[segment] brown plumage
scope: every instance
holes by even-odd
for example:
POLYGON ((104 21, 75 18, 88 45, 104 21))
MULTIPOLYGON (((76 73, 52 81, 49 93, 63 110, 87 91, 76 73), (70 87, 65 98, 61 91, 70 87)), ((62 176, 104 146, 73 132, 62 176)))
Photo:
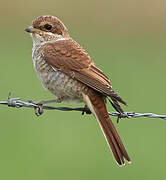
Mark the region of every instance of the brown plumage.
POLYGON ((119 105, 118 102, 120 102, 126 105, 126 103, 117 95, 113 89, 107 76, 105 76, 103 72, 97 67, 82 47, 77 43, 71 39, 66 39, 68 40, 58 41, 54 43, 48 43, 44 46, 42 50, 45 58, 48 63, 57 69, 76 79, 94 89, 102 93, 103 95, 108 96, 112 99, 114 108, 119 112, 122 113, 123 111, 119 105))
POLYGON ((69 36, 67 29, 64 25, 58 18, 51 16, 40 16, 32 23, 32 27, 26 28, 26 32, 31 32, 34 44, 33 51, 33 59, 35 68, 45 88, 46 88, 58 97, 62 101, 67 101, 71 100, 75 102, 83 102, 87 105, 98 121, 100 125, 105 136, 109 146, 112 151, 116 161, 119 165, 123 165, 125 163, 125 159, 130 163, 130 159, 114 126, 108 114, 105 103, 106 97, 109 97, 112 105, 118 112, 123 113, 123 111, 118 102, 126 104, 117 94, 113 89, 107 76, 97 67, 89 56, 83 48, 69 36))

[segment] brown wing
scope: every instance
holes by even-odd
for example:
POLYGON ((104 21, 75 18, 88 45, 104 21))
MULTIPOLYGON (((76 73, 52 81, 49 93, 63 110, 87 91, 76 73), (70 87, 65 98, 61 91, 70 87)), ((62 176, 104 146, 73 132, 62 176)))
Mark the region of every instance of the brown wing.
POLYGON ((114 91, 107 76, 97 67, 82 47, 77 43, 71 39, 67 39, 69 40, 61 40, 56 42, 50 43, 45 44, 43 48, 42 49, 42 53, 44 56, 44 58, 47 62, 49 64, 53 67, 65 73, 73 78, 74 78, 99 92, 107 96, 110 96, 113 101, 114 101, 114 99, 125 104, 125 103, 114 91))

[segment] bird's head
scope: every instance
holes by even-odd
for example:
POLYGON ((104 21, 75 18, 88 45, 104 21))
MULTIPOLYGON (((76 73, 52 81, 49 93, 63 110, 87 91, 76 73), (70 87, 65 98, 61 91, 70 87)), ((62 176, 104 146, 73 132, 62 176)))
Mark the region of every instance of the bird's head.
POLYGON ((67 29, 63 23, 56 17, 47 15, 48 16, 41 16, 36 18, 32 23, 32 25, 26 28, 25 29, 26 32, 31 33, 32 38, 35 44, 40 44, 40 43, 54 40, 59 39, 65 38, 69 38, 68 30, 67 29))

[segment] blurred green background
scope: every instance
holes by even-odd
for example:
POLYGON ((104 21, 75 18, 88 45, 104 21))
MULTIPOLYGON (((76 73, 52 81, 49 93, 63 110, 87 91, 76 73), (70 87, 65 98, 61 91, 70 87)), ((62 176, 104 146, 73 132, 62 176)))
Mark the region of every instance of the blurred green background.
MULTIPOLYGON (((97 65, 110 77, 114 88, 128 103, 128 107, 124 107, 124 111, 145 112, 151 112, 161 114, 166 114, 166 95, 165 97, 166 85, 165 81, 166 73, 166 23, 165 19, 166 15, 166 0, 109 0, 104 0, 100 1, 94 0, 86 0, 82 1, 76 0, 58 0, 36 1, 30 0, 26 1, 20 0, 10 1, 8 0, 0 2, 1 9, 0 14, 0 87, 0 100, 6 100, 9 91, 12 91, 14 97, 22 97, 26 100, 41 100, 55 98, 51 94, 43 89, 34 71, 31 56, 32 41, 28 34, 24 32, 24 28, 30 25, 32 20, 37 16, 50 14, 59 17, 68 28, 71 36, 81 44, 88 52, 97 65)), ((119 124, 116 124, 116 118, 112 118, 125 145, 132 160, 132 164, 121 168, 116 165, 104 139, 99 127, 94 117, 90 115, 81 116, 81 112, 73 112, 47 111, 40 117, 35 116, 32 109, 16 109, 0 106, 0 180, 50 180, 54 179, 67 180, 75 180, 96 179, 94 180, 119 179, 165 179, 166 175, 166 158, 165 154, 166 150, 166 123, 164 120, 143 118, 133 119, 122 119, 119 124)), ((112 107, 108 105, 108 110, 112 111, 112 107)), ((68 104, 62 104, 63 107, 68 104)))

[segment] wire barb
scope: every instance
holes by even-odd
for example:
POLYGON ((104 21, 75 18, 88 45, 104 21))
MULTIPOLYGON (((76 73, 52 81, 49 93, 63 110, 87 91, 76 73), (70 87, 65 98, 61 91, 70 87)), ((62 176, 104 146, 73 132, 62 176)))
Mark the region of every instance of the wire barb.
MULTIPOLYGON (((11 98, 11 93, 10 91, 8 97, 7 101, 0 101, 0 105, 7 105, 9 107, 22 108, 20 107, 33 108, 34 110, 36 115, 38 116, 42 114, 43 114, 43 110, 52 110, 69 111, 81 111, 83 115, 85 113, 87 114, 91 114, 91 112, 87 106, 83 107, 75 108, 65 107, 61 107, 49 106, 41 105, 37 104, 32 101, 21 101, 21 98, 11 98)), ((166 119, 166 115, 160 115, 152 113, 145 113, 127 112, 122 113, 116 112, 109 112, 109 115, 118 117, 117 122, 119 122, 119 119, 124 118, 133 118, 144 117, 155 118, 166 119)))

